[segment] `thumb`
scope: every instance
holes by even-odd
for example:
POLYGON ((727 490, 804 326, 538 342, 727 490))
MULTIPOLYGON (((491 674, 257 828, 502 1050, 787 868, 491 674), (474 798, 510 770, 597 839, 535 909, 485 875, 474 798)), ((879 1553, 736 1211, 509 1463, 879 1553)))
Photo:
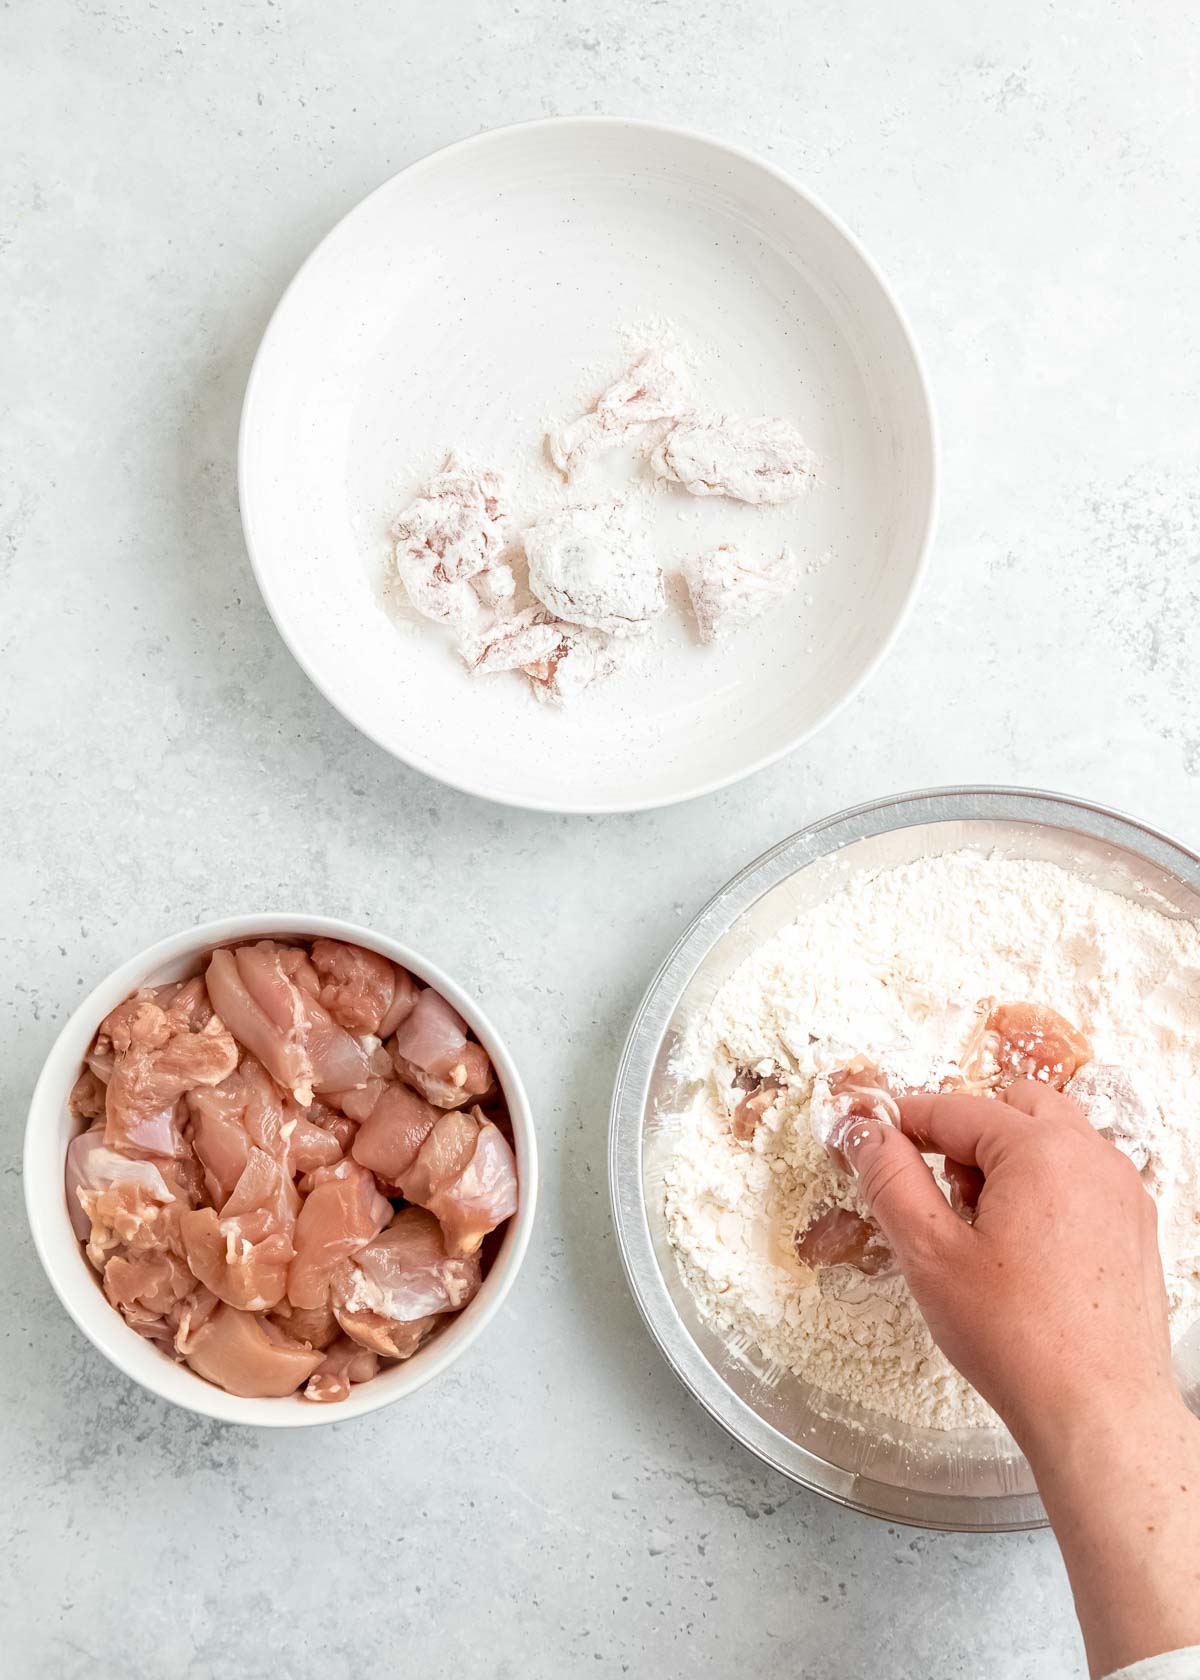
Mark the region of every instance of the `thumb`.
POLYGON ((884 1233, 902 1269, 930 1258, 931 1250, 941 1255, 958 1244, 969 1229, 954 1213, 913 1141, 897 1128, 870 1120, 853 1122, 840 1145, 864 1200, 884 1233))

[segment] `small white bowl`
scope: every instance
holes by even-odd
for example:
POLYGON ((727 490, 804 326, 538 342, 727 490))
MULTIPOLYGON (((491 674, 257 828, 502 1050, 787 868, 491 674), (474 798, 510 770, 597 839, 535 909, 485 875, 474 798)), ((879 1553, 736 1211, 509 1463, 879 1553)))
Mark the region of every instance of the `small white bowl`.
MULTIPOLYGON (((836 216, 774 165, 706 137, 651 123, 584 117, 534 122, 473 137, 405 169, 350 212, 307 260, 276 309, 255 361, 242 408, 238 488, 247 549, 264 599, 285 642, 314 683, 354 726, 406 764, 470 793, 527 809, 600 814, 663 806, 715 790, 772 763, 823 727, 880 665, 917 594, 936 520, 938 449, 932 398, 911 331, 878 268, 836 216), (821 459, 817 491, 798 503, 763 509, 673 491, 641 498, 661 560, 672 571, 683 557, 728 540, 765 554, 790 545, 811 573, 789 599, 722 646, 701 648, 677 599, 629 667, 564 710, 536 704, 517 676, 469 676, 441 629, 395 616, 388 526, 448 450, 508 472, 518 523, 534 517, 553 477, 541 454, 547 418, 577 415, 628 362, 624 330, 677 337, 699 359, 691 375, 698 406, 728 413, 787 415, 821 459)), ((629 464, 613 483, 601 467, 571 487, 581 500, 646 480, 644 464, 629 464)))
POLYGON ((33 1094, 25 1138, 24 1181, 27 1214, 37 1252, 51 1284, 78 1327, 117 1368, 155 1395, 197 1413, 226 1422, 267 1427, 301 1427, 344 1421, 379 1409, 412 1393, 453 1364, 495 1316, 513 1284, 527 1249, 537 1201, 537 1151, 531 1113, 523 1085, 506 1047, 479 1005, 442 971, 403 944, 365 928, 333 918, 302 915, 258 914, 220 919, 170 937, 127 961, 91 992, 66 1023, 46 1061, 33 1094), (229 1394, 171 1360, 131 1328, 107 1300, 71 1226, 64 1189, 65 1150, 80 1124, 69 1112, 68 1098, 96 1029, 106 1014, 140 986, 166 983, 198 972, 208 954, 217 946, 264 937, 343 940, 379 952, 443 994, 464 1017, 489 1054, 505 1095, 514 1135, 520 1192, 518 1212, 508 1223, 501 1246, 476 1298, 418 1353, 352 1389, 348 1399, 333 1405, 288 1398, 242 1398, 229 1394))

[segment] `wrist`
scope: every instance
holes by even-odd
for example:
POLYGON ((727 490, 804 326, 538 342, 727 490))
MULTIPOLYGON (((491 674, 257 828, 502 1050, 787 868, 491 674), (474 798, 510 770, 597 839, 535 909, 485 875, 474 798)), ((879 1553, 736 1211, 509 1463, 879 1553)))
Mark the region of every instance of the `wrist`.
POLYGON ((1110 1468, 1130 1461, 1130 1448, 1138 1443, 1149 1445, 1190 1416, 1173 1378, 1169 1376, 1140 1381, 1098 1383, 1071 1393, 1043 1396, 1005 1421, 1031 1465, 1040 1486, 1046 1476, 1069 1474, 1074 1470, 1094 1480, 1099 1462, 1110 1468))

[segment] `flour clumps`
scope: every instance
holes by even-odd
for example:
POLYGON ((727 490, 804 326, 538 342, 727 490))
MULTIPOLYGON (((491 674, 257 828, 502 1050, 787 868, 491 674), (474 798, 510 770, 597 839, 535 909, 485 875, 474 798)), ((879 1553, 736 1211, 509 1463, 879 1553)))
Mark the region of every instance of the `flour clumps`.
POLYGON ((704 1082, 692 1106, 678 1117, 662 1190, 668 1229, 681 1269, 704 1317, 729 1337, 757 1345, 765 1359, 830 1395, 905 1426, 938 1428, 996 1425, 995 1414, 937 1350, 901 1275, 865 1276, 847 1264, 810 1269, 797 1256, 794 1238, 828 1208, 866 1211, 812 1132, 813 1093, 857 1056, 868 1057, 886 1085, 913 1088, 955 1077, 978 1030, 983 999, 1034 1000, 1078 1025, 1095 1058, 1073 1074, 1066 1089, 1097 1127, 1131 1158, 1156 1201, 1173 1334, 1181 1336, 1200 1315, 1200 930, 1052 864, 963 850, 853 880, 766 942, 733 973, 688 1038, 685 1069, 704 1082))

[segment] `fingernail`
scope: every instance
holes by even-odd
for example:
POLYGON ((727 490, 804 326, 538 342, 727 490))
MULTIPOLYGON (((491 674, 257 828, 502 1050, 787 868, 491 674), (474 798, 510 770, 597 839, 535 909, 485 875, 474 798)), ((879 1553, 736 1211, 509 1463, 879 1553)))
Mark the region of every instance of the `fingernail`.
POLYGON ((875 1121, 855 1120, 847 1130, 841 1142, 841 1150, 851 1170, 857 1175, 861 1172, 867 1158, 883 1141, 883 1127, 875 1121))

